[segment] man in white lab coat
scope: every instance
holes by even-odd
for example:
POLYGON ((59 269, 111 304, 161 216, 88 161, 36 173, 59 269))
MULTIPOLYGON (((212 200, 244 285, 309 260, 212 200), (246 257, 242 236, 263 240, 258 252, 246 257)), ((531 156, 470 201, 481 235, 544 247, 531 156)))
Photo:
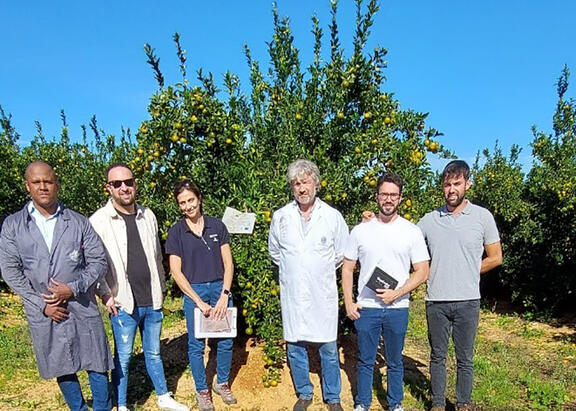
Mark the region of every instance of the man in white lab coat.
POLYGON ((279 266, 280 291, 284 337, 287 343, 287 354, 298 399, 292 410, 305 411, 312 402, 313 386, 309 378, 309 367, 306 346, 313 345, 319 349, 322 369, 321 381, 323 398, 331 411, 343 410, 340 404, 340 392, 341 386, 338 348, 336 343, 338 318, 338 294, 335 269, 341 264, 348 235, 348 228, 341 214, 315 196, 320 183, 320 174, 317 166, 309 160, 295 160, 288 168, 287 177, 295 200, 274 213, 269 234, 269 252, 275 264, 279 266))

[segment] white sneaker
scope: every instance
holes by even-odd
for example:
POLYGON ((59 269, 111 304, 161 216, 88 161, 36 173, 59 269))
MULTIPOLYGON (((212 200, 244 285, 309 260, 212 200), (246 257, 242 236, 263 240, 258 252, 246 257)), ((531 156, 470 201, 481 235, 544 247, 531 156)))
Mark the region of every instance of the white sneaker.
POLYGON ((394 411, 404 411, 404 408, 399 404, 395 406, 393 410, 394 411))
POLYGON ((174 400, 172 392, 166 392, 168 393, 158 396, 158 404, 159 408, 163 410, 176 411, 189 411, 189 407, 174 400))
POLYGON ((369 409, 365 407, 364 406, 359 404, 355 406, 354 411, 368 411, 369 409))
POLYGON ((130 411, 130 409, 126 406, 118 406, 117 409, 117 411, 130 411))

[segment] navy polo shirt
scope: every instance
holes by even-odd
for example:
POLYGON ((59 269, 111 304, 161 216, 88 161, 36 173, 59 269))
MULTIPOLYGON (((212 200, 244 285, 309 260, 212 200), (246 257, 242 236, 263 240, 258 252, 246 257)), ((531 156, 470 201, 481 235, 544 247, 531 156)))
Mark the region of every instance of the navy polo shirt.
POLYGON ((224 268, 220 246, 230 243, 230 235, 225 225, 218 219, 204 215, 204 228, 201 236, 195 235, 190 229, 183 218, 169 230, 167 239, 165 245, 165 250, 166 254, 179 256, 182 261, 182 271, 184 275, 190 283, 201 283, 222 280, 224 276, 224 268))

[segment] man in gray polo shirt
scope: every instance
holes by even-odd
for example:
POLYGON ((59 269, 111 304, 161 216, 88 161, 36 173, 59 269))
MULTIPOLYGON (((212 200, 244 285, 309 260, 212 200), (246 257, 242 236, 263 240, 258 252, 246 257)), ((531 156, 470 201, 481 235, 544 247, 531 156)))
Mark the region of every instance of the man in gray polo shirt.
POLYGON ((463 160, 454 160, 447 165, 442 174, 442 188, 446 204, 424 216, 418 224, 422 231, 427 242, 431 258, 430 274, 427 283, 426 307, 429 339, 431 347, 430 368, 432 396, 432 411, 445 410, 446 367, 446 356, 451 331, 457 362, 456 391, 456 410, 471 410, 471 396, 473 385, 473 362, 474 342, 478 326, 480 302, 480 274, 487 272, 501 264, 502 256, 499 234, 492 214, 486 209, 473 204, 465 198, 466 192, 471 186, 469 166, 463 160))

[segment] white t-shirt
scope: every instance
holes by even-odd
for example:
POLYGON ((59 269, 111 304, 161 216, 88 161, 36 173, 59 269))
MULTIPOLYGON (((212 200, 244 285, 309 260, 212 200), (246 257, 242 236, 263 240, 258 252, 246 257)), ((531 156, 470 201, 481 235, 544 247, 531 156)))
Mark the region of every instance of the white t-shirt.
POLYGON ((377 266, 398 280, 398 289, 409 279, 411 264, 426 261, 430 259, 427 247, 421 231, 416 225, 399 216, 392 223, 384 223, 375 218, 368 222, 357 225, 350 234, 344 254, 346 259, 360 262, 360 273, 358 283, 359 294, 356 303, 363 307, 372 308, 404 308, 409 306, 409 295, 405 295, 397 300, 393 304, 387 305, 378 298, 375 292, 365 286, 377 266))

